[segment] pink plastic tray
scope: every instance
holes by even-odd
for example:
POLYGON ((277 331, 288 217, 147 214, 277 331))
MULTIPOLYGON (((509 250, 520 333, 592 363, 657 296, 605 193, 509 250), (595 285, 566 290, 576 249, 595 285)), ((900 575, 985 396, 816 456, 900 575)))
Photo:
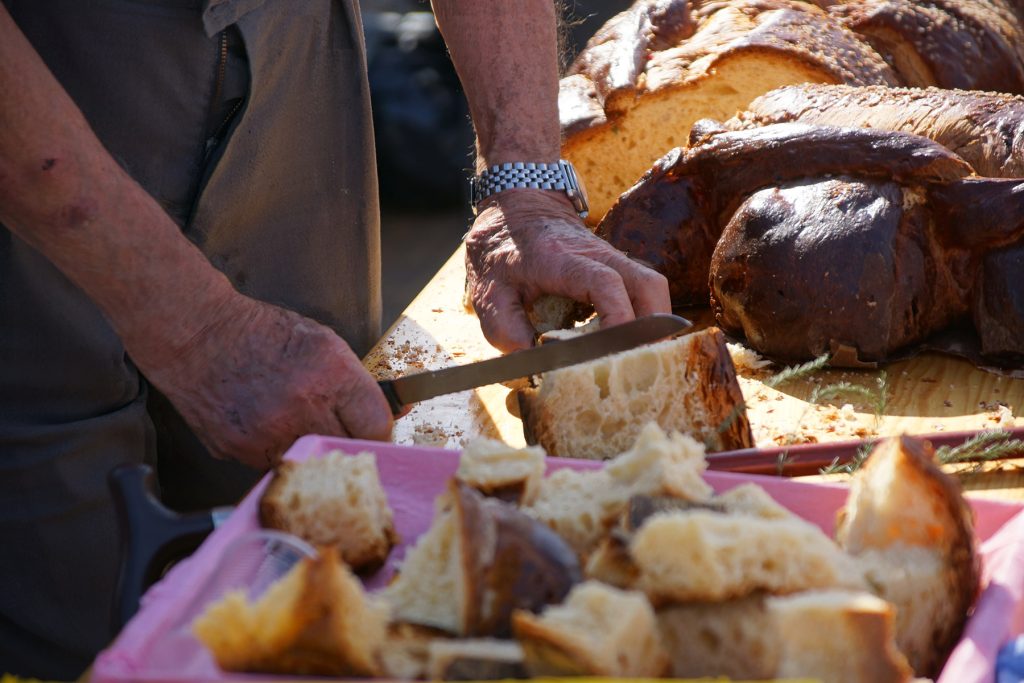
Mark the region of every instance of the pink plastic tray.
MULTIPOLYGON (((222 675, 207 653, 187 632, 186 625, 196 610, 195 600, 212 575, 227 544, 247 532, 257 529, 257 501, 266 483, 265 479, 248 495, 228 521, 218 528, 193 556, 179 564, 144 596, 142 607, 110 647, 99 655, 93 667, 93 682, 127 682, 258 680, 267 677, 222 675)), ((1024 505, 978 500, 971 501, 976 514, 976 528, 983 545, 985 588, 962 639, 938 681, 942 683, 986 683, 994 680, 993 668, 998 648, 1024 627, 1024 505)), ((370 583, 380 586, 393 572, 409 544, 430 526, 434 500, 458 465, 457 452, 310 436, 299 439, 285 457, 297 461, 338 449, 351 454, 367 451, 375 453, 382 481, 394 512, 397 530, 403 541, 392 553, 387 564, 370 583)), ((832 534, 835 513, 846 500, 846 487, 753 475, 710 472, 705 477, 718 492, 745 482, 756 481, 783 505, 832 534)), ((592 468, 600 465, 590 461, 550 460, 549 470, 565 467, 592 468)))

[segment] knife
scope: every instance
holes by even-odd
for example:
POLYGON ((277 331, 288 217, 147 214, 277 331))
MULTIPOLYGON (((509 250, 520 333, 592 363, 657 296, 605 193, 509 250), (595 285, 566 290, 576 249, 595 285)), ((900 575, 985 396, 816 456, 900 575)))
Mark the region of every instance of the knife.
POLYGON ((399 416, 405 406, 438 396, 537 374, 595 359, 669 337, 690 328, 693 324, 684 318, 667 314, 655 314, 574 338, 545 344, 492 359, 434 371, 418 373, 378 382, 395 416, 399 416))

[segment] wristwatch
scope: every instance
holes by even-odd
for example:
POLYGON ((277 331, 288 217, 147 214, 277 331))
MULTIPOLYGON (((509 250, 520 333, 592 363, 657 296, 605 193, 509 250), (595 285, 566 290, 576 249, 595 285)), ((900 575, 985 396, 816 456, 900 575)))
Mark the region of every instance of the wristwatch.
POLYGON ((470 194, 472 207, 475 213, 480 202, 486 198, 501 191, 516 188, 529 188, 562 191, 568 196, 579 216, 584 219, 588 214, 589 208, 585 190, 571 163, 565 160, 560 160, 556 163, 514 162, 492 166, 470 180, 470 194))

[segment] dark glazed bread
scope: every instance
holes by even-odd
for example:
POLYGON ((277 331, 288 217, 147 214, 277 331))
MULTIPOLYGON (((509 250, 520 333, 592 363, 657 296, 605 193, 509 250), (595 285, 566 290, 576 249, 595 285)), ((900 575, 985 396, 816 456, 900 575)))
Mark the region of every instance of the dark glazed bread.
POLYGON ((667 277, 674 305, 705 305, 709 299, 707 288, 710 258, 721 232, 739 204, 752 192, 801 178, 811 178, 831 174, 848 174, 866 178, 902 180, 913 179, 947 181, 967 175, 972 171, 966 163, 940 145, 918 136, 866 129, 813 126, 791 123, 734 132, 709 133, 697 146, 669 153, 619 200, 599 227, 599 234, 628 255, 650 265, 667 277))
POLYGON ((779 88, 758 98, 744 111, 724 125, 729 129, 739 129, 788 122, 847 127, 864 127, 910 133, 927 137, 948 148, 969 163, 979 175, 990 177, 1024 177, 1024 97, 993 93, 907 88, 865 87, 809 84, 779 88))
POLYGON ((940 88, 1024 93, 1024 29, 1012 2, 1004 0, 847 0, 832 7, 829 11, 876 49, 901 77, 904 84, 917 87, 936 86, 940 88))
POLYGON ((809 181, 760 191, 751 196, 734 215, 717 246, 711 266, 712 300, 719 322, 725 331, 745 336, 757 351, 782 359, 809 359, 844 345, 856 349, 860 361, 882 360, 892 351, 918 341, 968 312, 965 292, 959 288, 930 233, 929 215, 921 193, 903 189, 895 183, 877 183, 844 179, 809 181))

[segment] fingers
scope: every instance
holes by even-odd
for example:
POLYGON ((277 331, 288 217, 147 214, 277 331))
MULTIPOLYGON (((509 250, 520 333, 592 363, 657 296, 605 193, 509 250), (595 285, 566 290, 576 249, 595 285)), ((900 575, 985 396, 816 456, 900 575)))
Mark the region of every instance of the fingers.
POLYGON ((535 331, 528 318, 519 295, 513 288, 502 283, 492 281, 484 285, 479 285, 474 289, 473 302, 485 337, 490 344, 505 353, 528 348, 533 346, 535 331))
POLYGON ((369 373, 360 366, 356 371, 343 396, 339 397, 339 404, 334 408, 334 413, 346 435, 352 438, 383 441, 390 440, 394 421, 389 404, 379 386, 369 373))
POLYGON ((633 306, 622 276, 613 268, 597 261, 578 257, 573 264, 565 270, 560 279, 559 293, 579 301, 592 304, 605 325, 611 326, 631 321, 635 318, 633 306))
POLYGON ((659 313, 671 313, 671 302, 668 281, 663 275, 631 259, 621 252, 608 245, 607 251, 598 257, 603 263, 616 271, 620 276, 630 301, 634 313, 638 317, 659 313))

